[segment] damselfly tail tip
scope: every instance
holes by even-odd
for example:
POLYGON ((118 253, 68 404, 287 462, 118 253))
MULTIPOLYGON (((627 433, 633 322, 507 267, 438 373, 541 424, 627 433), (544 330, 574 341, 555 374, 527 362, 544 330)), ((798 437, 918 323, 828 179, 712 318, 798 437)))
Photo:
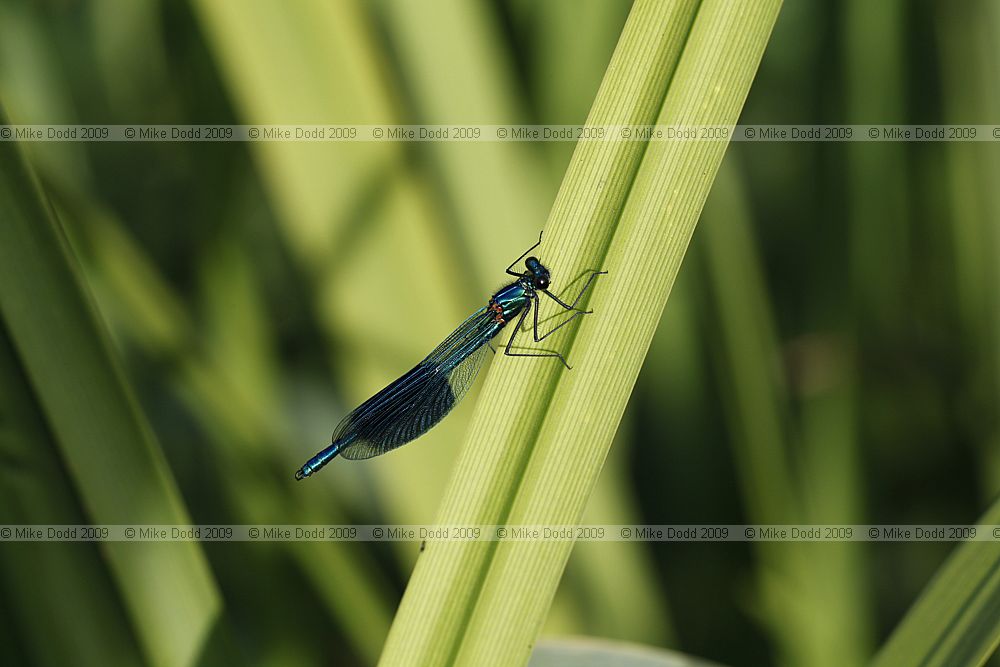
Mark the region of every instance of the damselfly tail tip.
POLYGON ((295 472, 295 480, 300 481, 310 475, 308 471, 307 473, 304 467, 295 472))

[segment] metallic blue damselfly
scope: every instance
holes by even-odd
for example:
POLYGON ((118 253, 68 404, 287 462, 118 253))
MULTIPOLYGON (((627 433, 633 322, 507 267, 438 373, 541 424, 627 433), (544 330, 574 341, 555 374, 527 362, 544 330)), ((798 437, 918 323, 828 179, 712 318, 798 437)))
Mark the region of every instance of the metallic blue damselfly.
POLYGON ((593 271, 571 305, 549 292, 550 272, 537 258, 527 255, 542 242, 540 234, 539 241, 510 264, 505 273, 517 278, 491 296, 487 305, 475 312, 415 367, 349 413, 333 432, 330 445, 310 459, 297 471, 295 477, 300 480, 315 473, 337 456, 352 460, 365 459, 383 454, 418 438, 442 420, 468 391, 492 346, 491 341, 516 317, 516 325, 504 349, 504 355, 526 357, 556 357, 569 369, 566 359, 558 352, 512 352, 514 339, 529 313, 533 311, 533 339, 538 343, 581 315, 591 313, 575 308, 596 277, 607 272, 593 271), (544 294, 572 315, 544 334, 538 334, 539 294, 544 294), (525 270, 519 273, 512 270, 525 256, 525 270))

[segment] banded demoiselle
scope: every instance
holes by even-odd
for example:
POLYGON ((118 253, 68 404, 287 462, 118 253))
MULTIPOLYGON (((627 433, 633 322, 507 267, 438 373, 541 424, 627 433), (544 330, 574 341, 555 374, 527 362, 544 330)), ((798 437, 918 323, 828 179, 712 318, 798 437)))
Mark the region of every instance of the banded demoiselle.
POLYGON ((540 234, 539 241, 511 263, 505 272, 517 279, 491 295, 487 305, 471 315, 425 358, 419 364, 349 413, 333 432, 330 445, 308 460, 296 473, 296 479, 300 480, 315 473, 337 456, 353 460, 366 459, 386 453, 421 436, 443 419, 468 391, 492 346, 491 341, 516 317, 517 323, 504 349, 504 355, 524 357, 556 357, 570 369, 562 353, 549 351, 529 353, 512 351, 513 342, 530 311, 534 313, 533 326, 534 341, 539 342, 581 315, 591 313, 575 307, 597 276, 607 272, 593 271, 572 304, 565 303, 549 291, 550 271, 535 257, 526 256, 542 242, 540 234), (544 294, 566 310, 575 312, 542 336, 538 333, 539 294, 544 294), (518 273, 512 270, 525 256, 525 271, 518 273))

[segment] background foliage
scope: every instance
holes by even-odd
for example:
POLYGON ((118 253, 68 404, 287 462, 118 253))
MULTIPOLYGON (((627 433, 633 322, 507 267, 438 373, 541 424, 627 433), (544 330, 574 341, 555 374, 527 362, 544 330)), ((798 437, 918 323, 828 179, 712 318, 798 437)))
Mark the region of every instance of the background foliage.
MULTIPOLYGON (((76 257, 111 340, 89 343, 113 352, 151 430, 152 459, 117 474, 167 475, 160 507, 203 523, 427 522, 435 512, 476 396, 419 443, 363 465, 333 466, 308 484, 295 485, 290 475, 324 440, 344 411, 422 356, 496 285, 500 269, 536 237, 570 158, 570 144, 45 143, 25 146, 27 160, 57 213, 76 257)), ((584 521, 675 523, 786 522, 971 523, 985 511, 1000 486, 997 405, 1000 394, 997 153, 991 144, 883 143, 737 143, 730 147, 584 521)), ((0 98, 12 123, 583 122, 631 4, 608 0, 279 3, 275 2, 0 1, 0 98)), ((728 664, 844 665, 866 660, 885 639, 953 547, 947 544, 581 544, 575 546, 544 635, 584 634, 669 647, 728 664)), ((741 119, 758 123, 991 122, 1000 117, 1000 9, 985 0, 973 0, 959 12, 944 3, 804 1, 785 5, 741 119)), ((182 634, 203 645, 201 664, 368 664, 377 658, 419 545, 205 544, 184 558, 210 579, 182 634)), ((16 664, 67 664, 47 631, 55 608, 77 620, 79 664, 132 660, 175 665, 187 649, 149 635, 168 590, 129 569, 144 557, 83 545, 6 545, 0 556, 0 642, 16 664), (23 585, 42 561, 50 589, 23 585)), ((73 443, 49 429, 54 409, 40 393, 14 324, 5 319, 0 351, 0 521, 100 521, 99 508, 133 504, 132 485, 88 477, 85 463, 115 443, 73 443)), ((4 149, 4 174, 21 159, 4 149)))

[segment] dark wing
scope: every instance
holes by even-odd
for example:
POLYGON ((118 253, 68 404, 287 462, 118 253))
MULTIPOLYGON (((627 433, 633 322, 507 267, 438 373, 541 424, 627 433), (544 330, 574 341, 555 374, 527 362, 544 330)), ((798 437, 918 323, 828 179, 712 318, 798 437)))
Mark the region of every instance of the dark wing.
POLYGON ((365 459, 385 453, 419 437, 443 419, 468 391, 485 359, 488 342, 498 330, 493 313, 484 308, 472 315, 419 364, 347 415, 333 434, 333 441, 353 435, 353 440, 338 453, 346 459, 365 459))

